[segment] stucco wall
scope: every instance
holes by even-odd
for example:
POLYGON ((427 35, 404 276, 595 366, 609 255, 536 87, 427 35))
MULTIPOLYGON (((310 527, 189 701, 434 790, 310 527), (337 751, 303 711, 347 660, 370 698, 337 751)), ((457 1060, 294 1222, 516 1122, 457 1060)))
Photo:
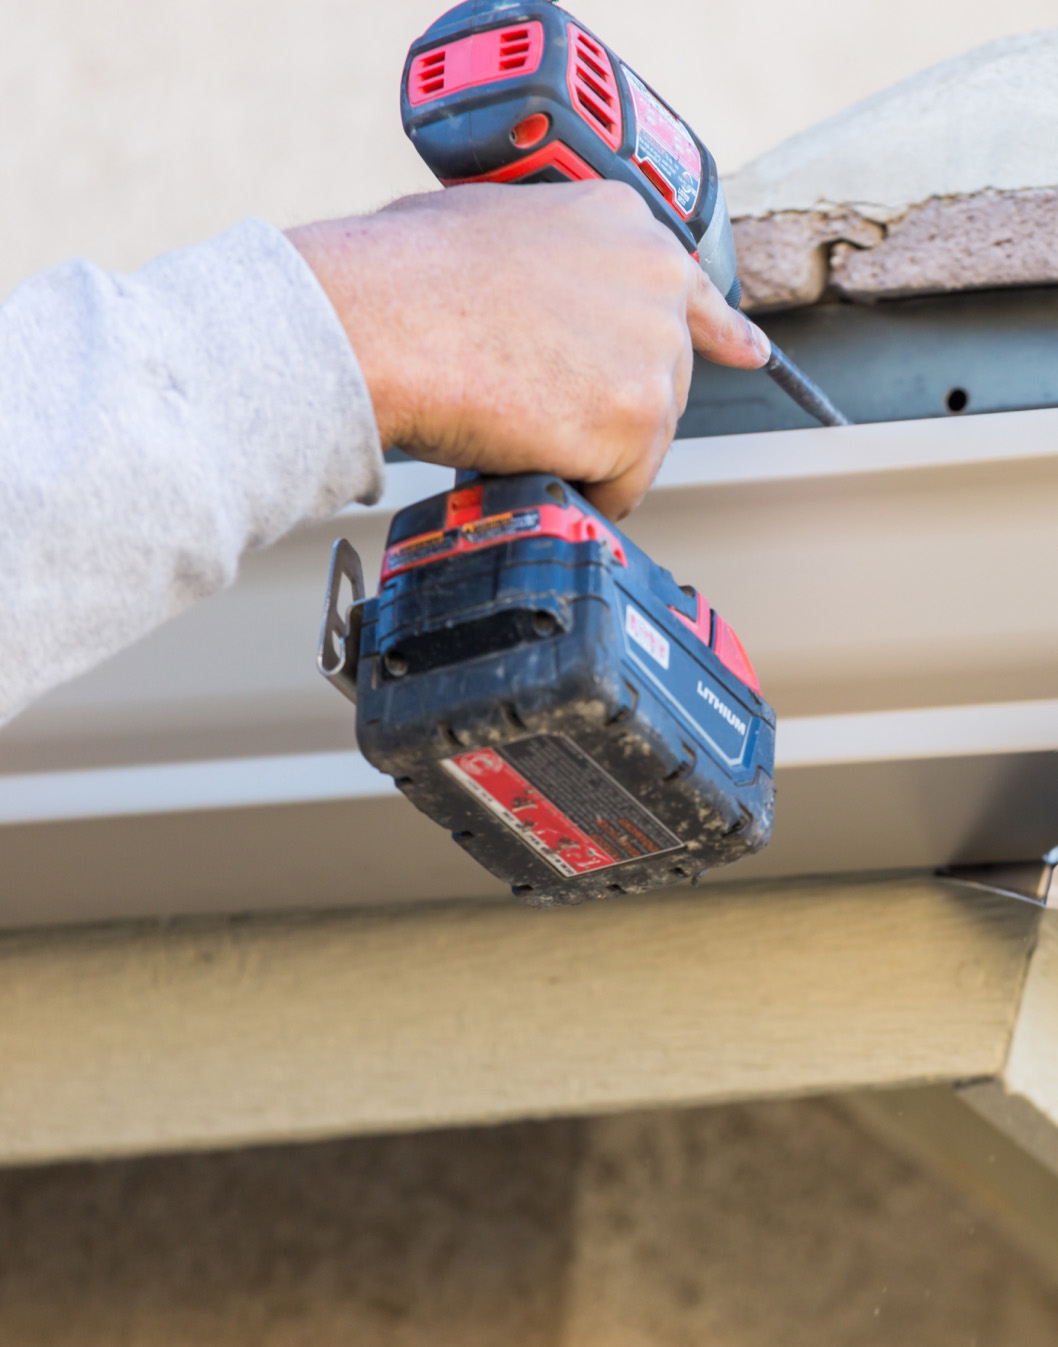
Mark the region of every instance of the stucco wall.
MULTIPOLYGON (((401 0, 397 5, 348 0, 166 0, 151 5, 126 0, 0 0, 0 287, 0 296, 24 275, 67 256, 84 253, 106 265, 132 267, 164 248, 207 236, 251 212, 281 223, 366 208, 431 181, 402 136, 395 102, 399 73, 408 43, 444 6, 445 0, 401 0)), ((932 0, 854 0, 837 11, 824 0, 692 3, 660 0, 646 8, 632 0, 581 0, 572 7, 684 112, 728 171, 799 130, 912 72, 996 36, 1054 23, 1054 0, 932 0)))
POLYGON ((0 1176, 0 1342, 25 1347, 525 1347, 1048 1347, 1058 1339, 1058 1297, 967 1203, 879 1145, 831 1103, 806 1101, 388 1138, 287 1149, 13 1171, 0 1176))

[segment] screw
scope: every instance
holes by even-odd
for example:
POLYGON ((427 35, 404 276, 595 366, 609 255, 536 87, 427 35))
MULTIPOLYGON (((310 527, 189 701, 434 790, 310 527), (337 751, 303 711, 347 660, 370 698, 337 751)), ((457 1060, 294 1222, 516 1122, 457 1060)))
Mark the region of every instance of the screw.
POLYGON ((407 675, 409 665, 406 659, 395 651, 385 654, 383 662, 386 672, 395 679, 407 675))

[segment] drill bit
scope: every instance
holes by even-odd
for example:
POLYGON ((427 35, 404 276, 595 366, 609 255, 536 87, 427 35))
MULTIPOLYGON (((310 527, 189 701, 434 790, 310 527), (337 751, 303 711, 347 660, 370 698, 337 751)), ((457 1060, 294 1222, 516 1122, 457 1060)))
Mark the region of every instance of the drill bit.
POLYGON ((804 410, 821 424, 827 426, 845 426, 853 424, 843 413, 838 410, 819 386, 785 355, 781 349, 772 342, 772 354, 764 369, 775 382, 804 410))

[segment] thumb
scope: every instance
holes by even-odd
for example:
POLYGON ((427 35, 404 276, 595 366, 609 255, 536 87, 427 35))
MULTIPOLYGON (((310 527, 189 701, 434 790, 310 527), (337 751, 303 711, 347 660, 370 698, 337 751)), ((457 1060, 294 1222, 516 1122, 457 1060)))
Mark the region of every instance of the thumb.
POLYGON ((697 352, 711 361, 736 368, 753 369, 762 367, 770 359, 771 343, 763 331, 737 310, 730 306, 703 270, 691 259, 687 259, 693 273, 688 299, 687 318, 693 346, 697 352))

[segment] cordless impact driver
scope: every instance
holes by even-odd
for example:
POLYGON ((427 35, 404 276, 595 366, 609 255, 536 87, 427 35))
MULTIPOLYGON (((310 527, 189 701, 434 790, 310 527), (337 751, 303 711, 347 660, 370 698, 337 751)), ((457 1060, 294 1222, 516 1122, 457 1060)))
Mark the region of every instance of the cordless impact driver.
MULTIPOLYGON (((357 734, 362 753, 474 857, 531 905, 551 906, 696 880, 707 870, 761 849, 772 831, 775 718, 737 635, 693 587, 678 583, 565 482, 545 472, 504 477, 461 476, 453 489, 401 510, 391 523, 377 597, 366 599, 359 559, 345 539, 335 544, 319 653, 319 669, 357 705, 357 734)), ((442 182, 549 182, 608 178, 629 183, 697 260, 732 306, 740 301, 733 237, 714 161, 703 143, 652 89, 590 32, 549 0, 467 0, 441 17, 410 49, 400 90, 403 124, 417 150, 442 182)), ((844 420, 812 383, 776 351, 768 371, 801 403, 827 424, 844 420)))

